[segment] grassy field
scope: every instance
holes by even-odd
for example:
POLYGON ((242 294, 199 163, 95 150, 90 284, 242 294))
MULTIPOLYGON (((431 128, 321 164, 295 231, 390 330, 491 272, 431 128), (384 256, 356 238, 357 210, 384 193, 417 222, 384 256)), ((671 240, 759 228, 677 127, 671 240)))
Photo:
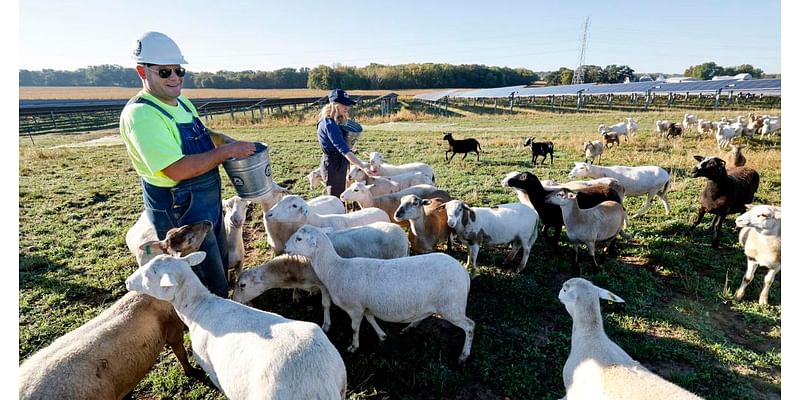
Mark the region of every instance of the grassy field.
MULTIPOLYGON (((627 226, 634 238, 618 242, 618 255, 607 257, 601 271, 591 271, 584 277, 626 299, 624 304, 602 304, 606 333, 634 358, 665 378, 709 399, 780 399, 781 371, 781 275, 770 292, 771 307, 756 304, 765 271, 759 269, 742 302, 732 299, 746 266, 731 216, 723 225, 720 249, 710 249, 709 216, 694 235, 688 234, 705 181, 689 177, 694 155, 721 155, 710 137, 690 136, 669 141, 654 135, 655 119, 680 120, 683 111, 632 114, 640 122, 639 134, 603 155, 603 165, 659 165, 670 171, 672 215, 667 216, 660 203, 627 226)), ((354 354, 345 352, 351 338, 348 315, 334 307, 330 337, 348 367, 348 399, 555 399, 564 395, 561 371, 570 349, 571 319, 556 297, 562 283, 570 277, 569 247, 564 233, 558 255, 539 238, 527 267, 521 274, 512 273, 512 266, 501 264, 509 248, 482 248, 478 261, 479 267, 471 286, 467 315, 477 323, 471 357, 465 365, 457 365, 464 332, 448 323, 430 318, 403 336, 398 333, 404 325, 380 322, 389 337, 381 345, 369 325, 362 326, 360 350, 354 354)), ((115 132, 37 137, 34 147, 27 138, 20 137, 19 362, 95 316, 125 293, 124 280, 136 268, 124 243, 124 234, 141 212, 141 188, 123 146, 59 147, 55 145, 86 142, 115 132)), ((597 124, 619 122, 629 113, 555 114, 538 112, 424 119, 426 109, 414 105, 402 112, 416 117, 409 122, 364 118, 365 132, 359 144, 361 158, 371 151, 381 151, 391 163, 418 161, 429 163, 437 173, 437 184, 471 205, 482 206, 516 201, 516 196, 499 182, 509 170, 530 170, 542 179, 565 181, 574 161, 582 160, 581 142, 597 138, 597 124), (453 132, 456 138, 476 137, 485 151, 478 164, 473 155, 445 163, 442 131, 453 132), (527 135, 556 143, 555 165, 531 168, 529 150, 520 146, 527 135)), ((235 138, 268 142, 275 180, 300 195, 311 197, 304 175, 317 166, 320 152, 312 126, 286 123, 245 126, 214 120, 235 138)), ((160 361, 134 391, 133 398, 223 399, 208 379, 199 381, 184 377, 173 355, 164 350, 160 361)), ((750 143, 745 150, 748 165, 762 174, 756 203, 781 203, 780 137, 767 141, 750 143)), ((254 306, 292 318, 322 323, 322 309, 317 295, 292 304, 291 291, 275 289, 255 299, 254 306)), ((262 210, 251 208, 245 230, 247 268, 272 258, 261 221, 262 210)), ((701 118, 736 117, 734 112, 699 112, 701 118)), ((637 210, 643 198, 626 198, 626 209, 637 210)), ((457 245, 453 256, 464 263, 467 248, 457 245)), ((232 185, 224 183, 223 196, 233 196, 232 185)), ((582 262, 588 262, 588 253, 582 249, 582 262)))

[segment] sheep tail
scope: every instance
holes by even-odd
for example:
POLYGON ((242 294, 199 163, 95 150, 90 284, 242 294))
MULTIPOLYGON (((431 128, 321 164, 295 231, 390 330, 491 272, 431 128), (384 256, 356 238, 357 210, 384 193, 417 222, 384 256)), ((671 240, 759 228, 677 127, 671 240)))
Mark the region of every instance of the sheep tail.
POLYGON ((663 187, 658 193, 660 195, 664 195, 668 190, 670 183, 671 179, 668 179, 666 183, 665 183, 663 187))

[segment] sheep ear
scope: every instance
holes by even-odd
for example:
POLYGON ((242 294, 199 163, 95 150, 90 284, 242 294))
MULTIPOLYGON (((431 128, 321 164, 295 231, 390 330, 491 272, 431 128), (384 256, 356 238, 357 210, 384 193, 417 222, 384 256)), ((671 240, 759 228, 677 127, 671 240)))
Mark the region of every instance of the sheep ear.
POLYGON ((421 204, 425 206, 431 204, 431 200, 429 199, 422 199, 421 204))
POLYGON ((571 191, 565 191, 566 195, 567 198, 571 199, 575 199, 577 194, 571 191))
POLYGON ((613 302, 624 303, 625 301, 620 297, 608 290, 595 286, 595 288, 599 297, 606 300, 613 302))
POLYGON ((162 276, 159 283, 159 286, 164 287, 172 287, 177 285, 177 284, 171 274, 167 273, 166 273, 162 275, 162 276))
POLYGON ((303 214, 303 216, 307 216, 309 212, 309 207, 306 205, 302 205, 301 208, 301 210, 303 214))
POLYGON ((779 208, 773 208, 773 217, 778 220, 782 219, 781 218, 781 212, 779 208))
POLYGON ((206 252, 202 251, 198 251, 180 258, 188 262, 190 266, 194 266, 199 264, 204 260, 206 256, 206 252))
POLYGON ((472 209, 464 207, 468 211, 470 220, 473 222, 477 221, 476 220, 476 214, 472 209))
POLYGON ((720 160, 721 162, 721 164, 724 168, 726 164, 726 162, 724 160, 720 160))
POLYGON ((160 241, 156 240, 150 241, 144 243, 139 246, 139 250, 143 252, 145 255, 149 256, 155 254, 165 254, 167 253, 166 249, 166 245, 160 241))
POLYGON ((693 158, 699 162, 702 162, 704 159, 705 158, 699 155, 694 155, 693 158))
POLYGON ((745 207, 747 211, 751 210, 755 205, 751 204, 746 204, 745 207))

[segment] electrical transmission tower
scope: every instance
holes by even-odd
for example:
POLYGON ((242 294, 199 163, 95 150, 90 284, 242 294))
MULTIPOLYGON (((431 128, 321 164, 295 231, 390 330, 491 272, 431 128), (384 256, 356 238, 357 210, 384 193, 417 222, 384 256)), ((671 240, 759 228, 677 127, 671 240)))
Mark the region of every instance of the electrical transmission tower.
POLYGON ((589 17, 586 17, 584 22, 581 49, 579 61, 577 66, 574 71, 572 80, 571 84, 580 84, 584 83, 584 70, 585 56, 588 39, 588 35, 589 17))

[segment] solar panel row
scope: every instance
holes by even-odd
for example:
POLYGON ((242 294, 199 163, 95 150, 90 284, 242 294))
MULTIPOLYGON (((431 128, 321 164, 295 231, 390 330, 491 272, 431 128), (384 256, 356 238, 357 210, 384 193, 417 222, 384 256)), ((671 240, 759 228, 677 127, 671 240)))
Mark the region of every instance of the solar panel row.
POLYGON ((738 92, 780 94, 781 84, 781 79, 759 79, 757 80, 720 80, 668 83, 661 81, 656 81, 599 85, 594 83, 570 85, 529 88, 522 86, 513 86, 489 89, 469 90, 452 90, 418 95, 414 98, 425 100, 437 101, 444 97, 463 98, 501 98, 510 97, 512 93, 516 97, 523 97, 557 95, 598 94, 626 94, 651 92, 656 93, 701 93, 716 92, 720 90, 724 93, 731 91, 738 92))

